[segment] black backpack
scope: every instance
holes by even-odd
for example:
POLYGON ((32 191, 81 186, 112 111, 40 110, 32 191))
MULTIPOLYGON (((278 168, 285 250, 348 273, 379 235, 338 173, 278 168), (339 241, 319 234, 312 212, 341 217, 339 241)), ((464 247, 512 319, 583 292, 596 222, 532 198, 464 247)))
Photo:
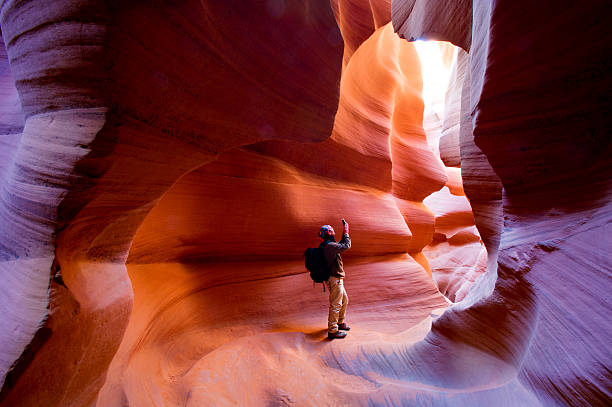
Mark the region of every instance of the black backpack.
POLYGON ((315 283, 323 283, 328 280, 331 274, 329 266, 325 258, 323 248, 326 245, 321 245, 320 247, 314 248, 307 248, 304 253, 305 263, 306 268, 310 272, 310 276, 315 283))

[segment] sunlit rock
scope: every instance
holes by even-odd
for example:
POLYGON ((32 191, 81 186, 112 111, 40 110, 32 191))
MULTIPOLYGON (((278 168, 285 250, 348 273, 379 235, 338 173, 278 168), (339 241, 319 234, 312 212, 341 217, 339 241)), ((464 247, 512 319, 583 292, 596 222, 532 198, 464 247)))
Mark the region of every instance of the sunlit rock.
POLYGON ((0 3, 0 22, 6 53, 0 53, 0 348, 1 406, 347 405, 486 406, 609 405, 610 272, 611 167, 609 72, 612 38, 608 28, 609 4, 599 0, 588 3, 394 0, 264 1, 105 2, 97 0, 0 3), (323 222, 332 224, 339 235, 342 216, 350 222, 353 247, 346 254, 349 336, 342 341, 326 339, 327 293, 314 286, 303 268, 302 250, 319 244, 316 233, 323 222), (410 39, 446 40, 436 46, 450 80, 429 110, 424 81, 428 73, 410 39))

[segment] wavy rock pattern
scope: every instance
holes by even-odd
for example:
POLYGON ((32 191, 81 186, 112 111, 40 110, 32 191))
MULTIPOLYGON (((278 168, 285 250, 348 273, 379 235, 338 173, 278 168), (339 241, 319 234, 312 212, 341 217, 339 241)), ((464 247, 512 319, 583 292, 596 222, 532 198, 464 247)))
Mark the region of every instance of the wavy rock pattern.
POLYGON ((305 405, 332 404, 345 400, 360 400, 353 393, 317 377, 331 375, 362 391, 373 391, 365 379, 349 378, 326 367, 322 362, 307 363, 322 357, 325 331, 320 329, 327 299, 317 290, 304 290, 311 284, 297 261, 304 248, 295 242, 319 243, 313 235, 321 223, 336 224, 342 215, 350 221, 353 246, 345 257, 350 276, 346 282, 351 298, 351 321, 361 327, 355 337, 392 337, 447 304, 425 271, 430 271, 421 250, 432 240, 435 217, 420 201, 432 191, 440 189, 447 180, 446 172, 428 146, 422 123, 419 64, 414 47, 394 36, 389 24, 375 31, 353 54, 342 76, 340 102, 331 138, 319 144, 308 144, 286 141, 267 141, 230 151, 181 178, 150 212, 135 236, 127 266, 135 292, 135 304, 126 336, 109 370, 109 378, 99 396, 99 405, 138 404, 142 393, 152 394, 164 404, 182 403, 261 404, 291 400, 305 405), (239 394, 223 383, 237 370, 249 371, 242 381, 250 392, 239 394), (295 386, 296 376, 279 377, 278 371, 303 372, 312 387, 295 386), (160 371, 147 374, 152 359, 163 361, 160 371), (277 333, 296 330, 308 333, 286 337, 277 333), (273 384, 256 379, 258 375, 275 378, 273 384), (172 274, 173 286, 159 284, 172 274), (254 350, 246 356, 240 349, 244 345, 254 350), (401 316, 382 311, 388 308, 398 310, 401 316), (184 386, 194 395, 185 401, 184 386), (367 170, 378 169, 376 178, 367 170))
POLYGON ((390 14, 391 0, 366 1, 362 0, 329 0, 334 11, 342 36, 341 40, 344 44, 343 66, 346 66, 354 53, 371 35, 374 31, 390 22, 391 18, 390 14))
POLYGON ((440 156, 445 165, 451 167, 461 167, 461 162, 460 135, 462 111, 461 105, 462 101, 462 90, 464 85, 466 73, 466 65, 469 61, 463 50, 459 49, 457 57, 453 62, 452 71, 446 94, 445 103, 445 113, 443 121, 443 127, 439 143, 440 156))
MULTIPOLYGON (((353 374, 380 374, 383 387, 369 399, 369 404, 410 405, 484 405, 533 406, 550 405, 606 405, 610 403, 609 378, 610 354, 599 352, 610 332, 612 324, 599 318, 610 311, 605 292, 609 288, 610 260, 604 254, 610 251, 610 240, 603 237, 610 226, 610 157, 609 120, 598 112, 610 103, 604 94, 611 77, 602 75, 602 67, 609 66, 610 37, 600 16, 608 10, 602 1, 590 4, 588 9, 574 4, 558 10, 558 3, 544 2, 532 7, 527 4, 475 1, 471 48, 462 97, 460 129, 462 173, 466 192, 471 201, 477 223, 489 251, 488 270, 462 303, 448 310, 432 324, 432 329, 423 340, 412 345, 404 343, 359 344, 352 350, 333 348, 331 364, 353 374), (570 25, 585 35, 579 39, 558 27, 570 25), (503 185, 503 208, 484 204, 499 199, 501 190, 494 185, 503 185), (430 361, 452 361, 438 367, 430 361), (493 291, 488 288, 497 273, 493 291), (502 232, 500 215, 503 210, 504 227, 502 232), (569 146, 582 145, 577 153, 569 146), (585 47, 585 37, 594 42, 585 47), (495 180, 488 168, 500 176, 495 180), (478 176, 486 183, 479 186, 478 176)), ((437 14, 432 6, 430 19, 437 14)), ((408 7, 414 2, 398 2, 408 7)), ((454 35, 451 28, 446 39, 454 35)))
POLYGON ((565 405, 606 405, 611 399, 608 374, 612 358, 599 350, 612 330, 612 323, 598 319, 610 311, 605 292, 612 264, 606 255, 612 247, 610 240, 605 238, 612 216, 610 210, 610 118, 601 114, 611 103, 604 90, 612 82, 610 75, 602 73, 602 67, 610 65, 611 35, 601 20, 601 15, 610 15, 606 2, 592 2, 587 9, 574 4, 552 15, 546 2, 533 9, 526 18, 513 7, 499 3, 493 11, 491 25, 498 34, 489 37, 489 52, 480 99, 475 107, 474 137, 504 185, 504 231, 501 237, 499 271, 501 281, 513 280, 533 290, 538 321, 518 375, 518 381, 535 394, 541 402, 565 405), (580 39, 555 27, 571 24, 585 35, 580 39), (512 85, 510 92, 492 84, 501 82, 502 77, 512 85), (521 35, 513 33, 513 22, 521 19, 521 35), (509 36, 515 36, 515 45, 507 47, 509 36), (499 147, 500 137, 505 140, 503 152, 499 147), (543 42, 552 40, 553 46, 545 46, 543 42), (592 41, 591 46, 585 47, 585 39, 592 41), (599 326, 594 332, 588 325, 599 326), (540 25, 546 15, 547 25, 540 25), (528 76, 522 73, 529 66, 528 76))
POLYGON ((25 352, 3 390, 3 404, 89 405, 104 382, 106 370, 119 345, 132 308, 132 289, 124 264, 135 231, 159 198, 181 175, 213 159, 220 151, 262 140, 282 138, 301 141, 316 141, 329 137, 337 104, 342 52, 337 26, 330 5, 317 2, 285 2, 282 9, 263 3, 186 1, 179 5, 161 4, 151 5, 87 0, 76 3, 67 0, 50 3, 3 1, 0 22, 13 76, 25 116, 23 137, 3 182, 2 222, 11 233, 3 237, 3 273, 12 284, 2 285, 3 306, 9 311, 3 319, 3 328, 2 378, 45 319, 46 341, 33 360, 25 352), (47 292, 54 255, 53 274, 59 269, 68 292, 59 283, 51 282, 50 304, 47 292), (48 391, 48 366, 56 366, 52 391, 48 391), (29 304, 23 308, 20 298, 28 298, 29 304), (66 349, 69 356, 53 349, 66 349))
MULTIPOLYGON (((423 66, 431 71, 423 75, 424 86, 423 93, 427 100, 424 110, 423 126, 430 150, 434 151, 439 168, 443 168, 446 174, 445 188, 430 194, 422 202, 434 215, 433 235, 429 235, 429 240, 423 250, 423 254, 428 263, 433 278, 441 293, 453 302, 463 300, 478 277, 485 272, 487 252, 480 239, 479 233, 474 226, 475 222, 470 203, 465 195, 460 168, 450 166, 446 167, 444 161, 445 155, 443 139, 449 135, 444 127, 447 122, 447 116, 457 121, 460 116, 459 112, 461 107, 453 93, 457 91, 456 58, 457 48, 447 42, 435 42, 426 44, 418 44, 419 56, 423 66), (447 76, 450 76, 447 92, 440 91, 447 76), (430 60, 437 60, 438 66, 428 66, 430 60), (431 72, 437 72, 436 77, 431 72)), ((455 149, 459 152, 458 129, 455 149)))
POLYGON ((403 1, 392 1, 391 11, 393 24, 399 36, 410 41, 418 39, 429 40, 448 41, 466 50, 470 50, 472 18, 471 12, 472 2, 468 0, 447 1, 443 0, 405 0, 403 1))
POLYGON ((424 200, 424 204, 434 212, 435 218, 435 228, 432 244, 428 245, 423 251, 431 266, 434 279, 441 293, 454 302, 462 301, 474 282, 486 269, 487 252, 480 239, 479 233, 474 225, 474 219, 471 206, 463 193, 453 193, 447 186, 441 190, 432 194, 424 200))
POLYGON ((602 406, 610 404, 610 303, 606 300, 610 285, 611 166, 609 73, 612 37, 607 27, 608 3, 600 0, 585 5, 572 2, 405 1, 186 1, 175 4, 91 0, 5 1, 0 4, 0 21, 6 53, 0 54, 0 276, 0 344, 1 405, 141 406, 160 405, 399 405, 602 406), (298 255, 321 223, 336 223, 341 216, 348 217, 355 246, 346 256, 351 332, 345 341, 323 342, 326 298, 311 286, 298 255), (447 97, 445 118, 423 117, 421 73, 414 47, 394 34, 393 27, 404 39, 433 38, 461 45, 447 97), (430 144, 441 135, 439 148, 430 144))

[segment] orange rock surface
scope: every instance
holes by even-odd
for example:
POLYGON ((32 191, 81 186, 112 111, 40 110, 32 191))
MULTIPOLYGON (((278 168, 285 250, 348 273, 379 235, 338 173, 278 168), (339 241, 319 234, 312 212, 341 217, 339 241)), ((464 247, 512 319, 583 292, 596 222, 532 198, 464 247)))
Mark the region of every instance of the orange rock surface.
POLYGON ((0 22, 4 46, 0 54, 0 281, 0 406, 325 406, 608 405, 610 400, 608 337, 612 334, 607 297, 610 287, 611 155, 609 107, 611 36, 606 23, 610 6, 599 0, 589 3, 390 0, 309 0, 141 2, 8 0, 0 3, 0 22), (326 340, 327 297, 304 270, 302 251, 318 244, 317 231, 322 224, 332 224, 339 235, 342 216, 349 221, 353 247, 344 254, 350 333, 345 340, 326 340), (452 72, 446 92, 428 106, 423 96, 425 70, 412 39, 449 41, 438 45, 441 63, 452 72))
MULTIPOLYGON (((603 345, 612 330, 611 322, 600 317, 610 311, 605 299, 610 285, 610 239, 604 237, 610 223, 610 120, 598 113, 611 102, 604 95, 611 79, 600 68, 609 64, 610 36, 600 16, 610 14, 605 2, 593 2, 587 7, 575 4, 559 9, 557 2, 530 3, 474 2, 469 10, 447 2, 431 2, 419 10, 413 1, 398 1, 392 6, 411 11, 413 6, 426 21, 412 37, 427 36, 427 24, 451 18, 459 24, 442 28, 437 37, 454 42, 457 27, 469 15, 473 16, 471 46, 462 45, 469 54, 459 54, 468 60, 457 64, 457 76, 465 65, 461 98, 460 133, 460 162, 464 189, 471 203, 477 227, 488 250, 487 269, 461 301, 432 323, 431 330, 420 343, 363 343, 353 349, 334 348, 333 365, 348 373, 377 377, 382 389, 367 401, 372 405, 508 405, 512 406, 575 405, 608 405, 611 398, 607 371, 612 362, 603 345), (585 35, 580 38, 558 27, 569 26, 585 35), (440 3, 445 3, 447 13, 439 20, 440 3)), ((410 32, 405 25, 411 18, 393 18, 396 30, 410 32)))

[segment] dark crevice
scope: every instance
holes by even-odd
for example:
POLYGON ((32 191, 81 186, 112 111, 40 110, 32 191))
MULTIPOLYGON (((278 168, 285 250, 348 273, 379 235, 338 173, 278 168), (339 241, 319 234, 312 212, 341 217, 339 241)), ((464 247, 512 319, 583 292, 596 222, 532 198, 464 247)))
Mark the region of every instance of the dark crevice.
POLYGON ((13 363, 6 376, 4 383, 0 392, 0 403, 4 400, 17 383, 19 379, 26 371, 34 359, 37 353, 52 336, 52 330, 46 326, 47 320, 46 318, 42 325, 35 334, 31 342, 26 347, 18 359, 13 363))

